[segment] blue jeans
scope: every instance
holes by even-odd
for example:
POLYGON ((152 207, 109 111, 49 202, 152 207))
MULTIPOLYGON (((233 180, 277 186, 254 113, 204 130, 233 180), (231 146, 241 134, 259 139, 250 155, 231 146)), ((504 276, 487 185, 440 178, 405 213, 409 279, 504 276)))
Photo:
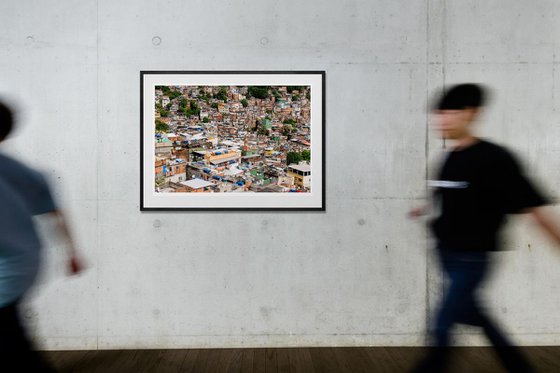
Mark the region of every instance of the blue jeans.
POLYGON ((485 312, 479 301, 477 291, 489 272, 491 264, 491 259, 488 252, 465 252, 446 250, 439 248, 438 253, 442 267, 449 280, 449 284, 445 293, 436 318, 433 332, 435 339, 435 347, 424 362, 416 371, 436 372, 443 371, 447 356, 447 348, 449 344, 449 336, 451 328, 456 324, 466 324, 481 327, 490 341, 494 346, 498 355, 504 366, 510 372, 531 372, 530 366, 520 352, 510 341, 485 312))
POLYGON ((490 340, 495 346, 513 346, 508 340, 495 326, 483 310, 478 299, 477 291, 488 273, 491 264, 488 252, 460 252, 448 251, 439 249, 439 255, 442 267, 449 280, 449 285, 442 301, 436 320, 434 331, 437 347, 445 347, 449 345, 449 333, 452 326, 456 323, 468 324, 482 327, 490 340))

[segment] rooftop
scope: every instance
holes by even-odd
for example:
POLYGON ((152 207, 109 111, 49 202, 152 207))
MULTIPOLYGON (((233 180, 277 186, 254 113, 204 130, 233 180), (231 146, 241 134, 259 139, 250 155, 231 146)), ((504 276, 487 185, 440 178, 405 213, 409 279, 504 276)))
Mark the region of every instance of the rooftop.
POLYGON ((290 167, 289 168, 302 172, 311 172, 311 166, 308 164, 292 164, 288 166, 290 167))
POLYGON ((210 163, 215 164, 213 165, 219 164, 233 160, 239 159, 239 154, 233 154, 232 156, 228 157, 220 158, 215 160, 211 160, 210 163))
POLYGON ((179 183, 193 189, 199 189, 211 186, 215 185, 214 184, 201 179, 196 178, 187 181, 183 181, 179 183))

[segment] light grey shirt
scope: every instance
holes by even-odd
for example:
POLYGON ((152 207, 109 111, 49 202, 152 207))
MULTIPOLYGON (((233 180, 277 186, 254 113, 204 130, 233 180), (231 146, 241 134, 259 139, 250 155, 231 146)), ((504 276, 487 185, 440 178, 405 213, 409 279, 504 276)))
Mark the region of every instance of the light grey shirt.
POLYGON ((39 259, 40 241, 33 222, 33 216, 38 215, 56 210, 56 206, 45 178, 40 173, 5 155, 0 154, 0 307, 4 307, 21 297, 31 285, 36 276, 39 266, 39 259))

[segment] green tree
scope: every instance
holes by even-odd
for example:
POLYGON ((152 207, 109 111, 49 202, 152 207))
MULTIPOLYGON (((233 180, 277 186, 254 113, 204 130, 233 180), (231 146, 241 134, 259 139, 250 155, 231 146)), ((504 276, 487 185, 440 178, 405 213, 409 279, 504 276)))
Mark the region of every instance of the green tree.
POLYGON ((293 91, 297 91, 301 92, 302 91, 304 87, 302 86, 287 86, 287 92, 291 94, 293 91))
POLYGON ((180 112, 187 116, 190 116, 188 105, 189 105, 187 99, 183 98, 181 100, 179 104, 179 112, 180 112))
POLYGON ((258 135, 264 135, 262 136, 268 135, 269 132, 268 131, 264 126, 260 126, 262 127, 259 127, 257 131, 258 135))
POLYGON ((296 121, 293 119, 286 119, 282 122, 285 124, 287 124, 291 125, 296 124, 296 121))
POLYGON ((200 109, 197 102, 193 100, 194 101, 190 101, 190 111, 189 116, 194 115, 198 116, 200 113, 200 109))
POLYGON ((248 103, 247 99, 243 99, 242 98, 241 103, 244 108, 248 107, 248 103))
POLYGON ((248 89, 248 94, 252 97, 254 97, 260 99, 264 99, 268 98, 269 94, 268 92, 270 87, 266 86, 249 86, 248 89))
POLYGON ((302 159, 302 157, 300 153, 296 152, 288 152, 287 155, 287 163, 288 165, 293 164, 298 164, 302 159))
POLYGON ((217 95, 216 94, 216 98, 225 102, 227 101, 227 89, 225 87, 221 87, 217 95))
POLYGON ((161 90, 164 95, 166 95, 171 91, 169 86, 155 86, 156 91, 157 90, 161 90))
POLYGON ((311 151, 309 150, 303 150, 301 154, 302 158, 302 160, 309 161, 311 161, 311 151))
POLYGON ((257 119, 254 126, 250 129, 254 132, 257 132, 260 127, 261 127, 262 123, 260 119, 257 119))
POLYGON ((156 119, 155 123, 156 127, 156 131, 161 132, 168 132, 169 128, 169 126, 165 123, 162 121, 158 119, 156 119))
POLYGON ((209 123, 209 118, 208 117, 204 117, 202 121, 204 123, 209 123))
POLYGON ((177 91, 171 91, 167 94, 170 99, 171 100, 172 100, 182 95, 181 92, 177 91))

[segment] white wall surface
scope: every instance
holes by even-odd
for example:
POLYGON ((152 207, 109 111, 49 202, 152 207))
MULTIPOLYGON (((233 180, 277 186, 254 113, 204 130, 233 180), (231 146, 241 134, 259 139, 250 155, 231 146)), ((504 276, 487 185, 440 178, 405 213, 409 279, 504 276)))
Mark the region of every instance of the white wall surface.
MULTIPOLYGON (((428 160, 440 153, 441 143, 430 133, 426 105, 431 94, 445 83, 470 81, 486 83, 494 89, 494 100, 480 125, 480 133, 515 148, 530 172, 554 198, 559 196, 560 110, 560 1, 328 0, 135 1, 131 0, 55 1, 8 0, 0 2, 0 94, 19 103, 22 128, 18 137, 1 147, 48 173, 61 203, 66 209, 90 269, 78 278, 64 277, 64 248, 47 234, 44 272, 23 313, 37 339, 46 349, 169 348, 204 347, 355 345, 419 345, 424 343, 424 331, 441 293, 442 274, 431 257, 430 242, 423 223, 406 220, 407 210, 423 201, 428 160), (323 213, 190 212, 146 213, 139 212, 139 70, 212 70, 327 70, 327 211, 323 213)), ((520 344, 560 344, 560 252, 523 218, 513 221, 508 242, 515 250, 501 255, 499 267, 487 289, 489 309, 520 344)), ((474 329, 459 329, 460 344, 485 344, 474 329)))

